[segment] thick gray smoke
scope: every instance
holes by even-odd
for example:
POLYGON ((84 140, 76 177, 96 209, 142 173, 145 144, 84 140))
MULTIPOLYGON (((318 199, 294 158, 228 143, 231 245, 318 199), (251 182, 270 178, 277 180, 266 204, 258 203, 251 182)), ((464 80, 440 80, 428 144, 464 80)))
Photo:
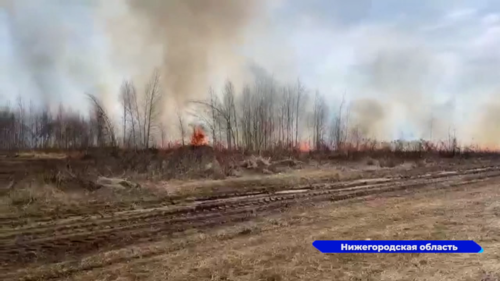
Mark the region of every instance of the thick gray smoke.
MULTIPOLYGON (((470 124, 453 124, 456 105, 449 96, 436 98, 431 93, 439 93, 450 67, 441 61, 440 51, 432 48, 422 38, 391 27, 377 27, 372 30, 329 23, 315 24, 316 16, 304 17, 305 13, 302 9, 294 16, 279 14, 290 21, 276 21, 267 29, 255 29, 256 22, 262 28, 271 5, 263 0, 114 0, 0 0, 0 28, 0 36, 8 48, 0 50, 9 56, 5 81, 11 86, 0 85, 0 94, 5 96, 21 95, 55 108, 60 102, 79 110, 88 103, 84 93, 92 93, 102 98, 108 110, 114 110, 119 106, 118 97, 120 86, 124 79, 132 79, 141 94, 154 69, 160 69, 162 89, 166 97, 162 103, 163 121, 168 122, 189 100, 205 98, 209 87, 230 78, 234 81, 242 80, 247 57, 243 57, 242 47, 251 48, 263 68, 270 73, 290 80, 293 84, 298 76, 312 76, 310 87, 325 84, 324 95, 333 95, 331 78, 347 77, 355 72, 361 79, 345 82, 346 91, 354 92, 350 123, 355 124, 366 137, 392 138, 400 125, 410 127, 416 137, 445 139, 454 125, 479 128, 466 130, 464 136, 480 143, 494 143, 500 136, 495 126, 499 107, 491 104, 472 115, 470 124), (315 52, 344 44, 344 55, 333 63, 344 63, 345 69, 330 73, 330 67, 318 67, 325 63, 326 58, 315 52), (301 30, 295 29, 304 20, 309 23, 301 30), (331 41, 318 40, 331 36, 331 41), (296 69, 304 69, 309 72, 302 73, 296 69), (11 95, 10 89, 18 91, 11 95)), ((287 0, 273 1, 273 5, 292 3, 296 9, 298 2, 287 0)), ((484 75, 471 75, 473 82, 484 75)))
POLYGON ((262 5, 262 1, 206 0, 128 0, 133 15, 148 24, 149 28, 147 38, 149 42, 163 46, 161 66, 164 84, 176 98, 180 102, 195 98, 206 93, 210 70, 214 70, 213 65, 229 66, 236 65, 241 62, 237 54, 237 48, 244 41, 245 29, 255 16, 258 8, 262 5))
POLYGON ((109 77, 112 73, 106 57, 105 50, 99 47, 99 43, 92 40, 99 37, 99 32, 92 17, 92 11, 97 7, 91 2, 76 1, 24 0, 9 1, 5 0, 0 3, 6 12, 7 41, 10 45, 12 56, 12 72, 10 72, 10 83, 16 83, 22 97, 27 97, 52 108, 64 103, 77 109, 81 108, 85 92, 98 94, 105 99, 106 85, 112 82, 109 77))
POLYGON ((352 125, 358 130, 362 137, 367 137, 380 139, 381 138, 385 138, 388 134, 387 130, 389 129, 385 123, 385 110, 382 104, 376 100, 372 99, 357 99, 353 104, 351 108, 350 114, 352 114, 353 123, 352 125))
POLYGON ((404 120, 405 126, 411 126, 415 137, 441 139, 446 138, 453 118, 453 104, 439 104, 430 93, 439 87, 440 80, 443 76, 443 69, 436 57, 422 46, 410 41, 409 43, 402 42, 398 44, 383 45, 371 55, 359 69, 367 78, 364 88, 369 94, 370 100, 362 99, 353 101, 353 106, 358 113, 353 117, 360 127, 367 128, 367 137, 391 138, 395 128, 401 123, 399 119, 404 120))
POLYGON ((471 125, 471 135, 474 136, 474 141, 485 148, 494 149, 500 149, 500 102, 493 100, 489 103, 482 106, 483 110, 480 112, 471 125))
POLYGON ((167 97, 165 105, 183 105, 189 100, 202 97, 207 93, 212 73, 217 72, 216 66, 223 66, 220 73, 237 75, 242 59, 237 53, 238 45, 242 43, 247 25, 254 19, 257 9, 262 6, 262 1, 204 0, 150 0, 70 1, 38 0, 4 0, 0 3, 7 13, 6 24, 16 66, 29 82, 26 91, 32 93, 44 104, 52 106, 62 101, 66 104, 81 103, 86 91, 101 96, 110 110, 115 106, 117 91, 122 79, 133 78, 140 88, 145 83, 155 68, 160 70, 163 88, 167 97))
POLYGON ((113 6, 109 4, 101 7, 101 13, 106 30, 113 46, 113 62, 128 70, 127 76, 133 78, 139 88, 147 83, 153 69, 158 69, 161 76, 160 81, 164 96, 162 103, 162 120, 176 119, 175 115, 178 110, 184 108, 189 101, 208 98, 208 88, 229 78, 235 81, 242 80, 245 65, 242 54, 238 53, 246 37, 248 27, 263 13, 264 1, 202 0, 125 0, 113 6), (116 12, 117 5, 121 7, 120 11, 116 12))

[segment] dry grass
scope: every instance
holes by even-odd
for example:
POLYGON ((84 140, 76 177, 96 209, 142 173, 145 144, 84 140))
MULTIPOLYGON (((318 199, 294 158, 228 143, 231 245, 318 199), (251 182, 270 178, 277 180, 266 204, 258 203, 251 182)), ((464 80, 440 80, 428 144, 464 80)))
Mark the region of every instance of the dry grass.
POLYGON ((67 152, 58 152, 60 153, 53 152, 33 151, 25 151, 23 152, 15 153, 16 157, 27 158, 49 159, 63 159, 67 158, 69 153, 67 152))
MULTIPOLYGON (((169 195, 180 198, 184 198, 192 196, 209 196, 226 193, 259 191, 263 189, 270 192, 286 189, 299 186, 323 182, 333 182, 362 179, 370 176, 385 177, 396 172, 403 172, 417 168, 425 168, 427 165, 415 162, 402 162, 394 165, 381 167, 374 167, 373 164, 359 163, 351 163, 350 167, 347 165, 327 165, 320 167, 308 167, 298 170, 292 170, 285 173, 281 173, 269 175, 250 175, 238 178, 227 178, 223 180, 194 180, 186 181, 174 180, 159 182, 154 182, 145 185, 160 191, 166 191, 169 195)), ((432 165, 427 166, 432 169, 432 165)))
POLYGON ((11 188, 3 191, 0 197, 0 218, 13 217, 32 217, 55 216, 71 214, 76 215, 80 214, 95 213, 97 214, 104 210, 94 209, 97 203, 108 206, 128 204, 131 208, 140 207, 139 203, 158 198, 156 194, 149 189, 123 186, 116 188, 112 185, 105 185, 98 190, 90 191, 83 188, 69 188, 50 183, 45 180, 35 176, 27 178, 14 184, 11 188))
POLYGON ((270 191, 301 185, 328 180, 329 181, 336 181, 350 179, 356 179, 361 177, 361 172, 357 173, 346 173, 334 168, 328 169, 316 170, 301 170, 285 173, 270 175, 261 175, 247 176, 239 178, 233 178, 222 180, 207 180, 201 181, 197 180, 187 181, 173 181, 157 184, 157 187, 165 190, 172 195, 181 197, 194 196, 207 196, 215 194, 219 194, 229 192, 248 192, 265 188, 266 190, 270 191))
POLYGON ((209 233, 185 232, 183 237, 147 245, 137 246, 94 256, 82 261, 79 265, 104 262, 117 257, 131 257, 125 262, 71 276, 67 280, 264 280, 481 280, 497 280, 500 276, 500 224, 498 218, 500 214, 500 191, 497 184, 485 183, 453 191, 434 191, 401 197, 388 197, 380 196, 354 202, 324 204, 313 207, 295 209, 283 215, 256 219, 252 222, 221 229, 209 233), (484 249, 484 254, 339 254, 325 255, 314 249, 311 244, 316 239, 368 239, 471 239, 477 241, 484 249), (156 255, 146 258, 139 258, 156 250, 156 255))
MULTIPOLYGON (((379 164, 373 166, 375 160, 368 158, 368 160, 357 162, 353 161, 348 165, 330 165, 316 166, 310 165, 298 170, 291 170, 287 172, 269 175, 253 175, 236 178, 227 178, 223 180, 197 179, 187 181, 175 180, 164 181, 148 180, 137 180, 138 185, 131 181, 132 188, 119 186, 116 188, 100 184, 99 177, 80 171, 78 166, 69 169, 56 162, 47 167, 43 161, 37 164, 41 170, 29 175, 23 174, 21 181, 11 181, 9 185, 15 183, 13 187, 0 189, 0 217, 23 216, 56 216, 60 213, 65 214, 69 212, 73 215, 93 213, 98 213, 103 211, 95 208, 96 203, 106 205, 108 210, 115 206, 136 209, 154 202, 167 205, 174 201, 178 203, 190 200, 195 197, 207 197, 239 194, 247 192, 271 192, 319 183, 340 181, 374 177, 383 177, 410 172, 414 172, 419 168, 431 171, 447 166, 451 168, 453 163, 461 164, 458 160, 437 167, 432 163, 419 165, 415 162, 400 161, 394 165, 384 165, 392 167, 381 168, 379 164)), ((128 174, 122 174, 113 181, 126 180, 130 178, 128 174)), ((15 165, 24 167, 22 161, 15 165)))
MULTIPOLYGON (((80 175, 74 179, 70 177, 64 177, 65 173, 47 172, 29 176, 13 184, 10 188, 0 190, 0 217, 21 216, 42 216, 70 212, 74 215, 88 213, 97 202, 111 206, 116 205, 124 206, 129 204, 131 208, 141 208, 141 204, 146 204, 152 201, 163 201, 167 205, 171 200, 184 201, 196 197, 205 197, 248 192, 270 192, 323 182, 336 182, 344 180, 355 180, 368 176, 367 171, 361 168, 347 170, 336 167, 326 167, 321 169, 305 169, 270 175, 257 175, 219 180, 199 180, 182 181, 178 180, 164 181, 138 181, 139 185, 135 187, 129 187, 102 185, 103 180, 90 180, 84 175, 80 175), (82 184, 87 180, 99 189, 87 188, 88 183, 82 184)), ((385 170, 372 170, 376 175, 385 176, 385 170)), ((113 181, 121 181, 122 178, 115 179, 109 178, 113 181)), ((392 168, 392 172, 399 168, 392 168)), ((92 210, 98 212, 102 210, 92 210)))
POLYGON ((68 193, 60 190, 52 185, 44 184, 37 180, 30 179, 22 182, 13 187, 4 196, 0 196, 0 211, 2 215, 13 214, 20 214, 24 215, 37 214, 43 211, 53 210, 67 206, 77 205, 84 198, 84 194, 68 193))

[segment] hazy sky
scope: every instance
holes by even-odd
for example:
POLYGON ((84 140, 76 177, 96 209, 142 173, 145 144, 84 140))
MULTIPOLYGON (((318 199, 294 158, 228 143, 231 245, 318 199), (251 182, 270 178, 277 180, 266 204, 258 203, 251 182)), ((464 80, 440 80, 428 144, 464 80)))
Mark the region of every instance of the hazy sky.
MULTIPOLYGON (((265 2, 264 11, 244 30, 246 41, 237 47, 247 61, 252 61, 283 81, 295 81, 299 76, 311 90, 318 90, 327 97, 328 103, 334 108, 343 94, 350 100, 365 98, 374 99, 389 110, 392 134, 396 136, 401 132, 416 137, 427 134, 422 129, 423 115, 431 115, 452 124, 467 122, 473 123, 485 104, 493 104, 500 96, 500 28, 500 2, 483 0, 470 1, 432 0, 407 1, 393 0, 378 1, 358 0, 277 0, 265 2)), ((102 19, 124 7, 119 0, 100 1, 84 0, 17 0, 14 7, 0 8, 0 99, 11 100, 17 95, 36 100, 49 94, 51 102, 61 101, 76 108, 85 107, 84 93, 105 89, 115 93, 123 78, 132 75, 133 67, 123 61, 118 62, 110 45, 109 32, 104 30, 102 19)), ((221 68, 209 83, 218 85, 233 72, 221 68)), ((131 36, 128 45, 141 38, 131 36)), ((472 137, 468 129, 462 134, 472 137)))
MULTIPOLYGON (((276 33, 287 33, 287 44, 293 48, 294 60, 287 60, 285 55, 281 69, 294 69, 307 84, 318 88, 323 94, 339 96, 346 92, 349 98, 361 96, 378 99, 383 104, 398 102, 393 114, 395 135, 402 131, 406 134, 422 135, 426 133, 416 131, 411 121, 404 117, 415 101, 419 107, 426 107, 437 118, 448 119, 451 126, 468 122, 467 126, 473 126, 485 103, 490 104, 500 98, 500 1, 451 1, 446 0, 402 1, 393 0, 381 1, 356 0, 352 1, 313 0, 309 1, 288 0, 273 13, 276 33)), ((469 127, 463 134, 469 136, 469 127)))
POLYGON ((394 80, 411 74, 405 72, 412 67, 412 55, 425 57, 427 65, 422 66, 429 73, 419 73, 415 79, 422 83, 426 92, 438 95, 437 100, 446 100, 454 96, 477 99, 479 94, 490 95, 489 91, 496 91, 499 81, 500 69, 500 15, 495 13, 499 5, 487 5, 487 1, 480 1, 467 5, 444 5, 461 1, 376 1, 378 5, 373 4, 369 1, 351 1, 349 5, 342 4, 336 5, 334 1, 307 1, 309 5, 297 0, 291 2, 289 7, 283 9, 281 15, 287 14, 286 20, 297 26, 292 32, 293 44, 298 54, 298 63, 301 67, 301 74, 313 83, 318 84, 326 91, 329 87, 340 89, 345 88, 352 92, 370 79, 370 70, 380 54, 386 52, 402 52, 410 57, 401 60, 400 73, 390 73, 394 80), (430 73, 437 77, 424 77, 430 73))

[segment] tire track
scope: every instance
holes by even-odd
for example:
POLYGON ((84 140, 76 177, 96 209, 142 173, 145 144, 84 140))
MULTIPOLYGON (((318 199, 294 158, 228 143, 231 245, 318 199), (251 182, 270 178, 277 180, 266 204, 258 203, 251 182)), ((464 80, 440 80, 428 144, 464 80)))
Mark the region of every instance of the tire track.
MULTIPOLYGON (((103 231, 120 228, 120 226, 126 224, 127 228, 142 227, 150 225, 161 218, 192 216, 198 213, 221 211, 232 208, 240 208, 260 204, 265 204, 270 201, 277 200, 282 197, 286 198, 287 195, 283 191, 272 194, 256 195, 239 198, 232 198, 226 201, 215 200, 212 202, 204 202, 188 207, 183 207, 175 209, 152 209, 148 211, 142 211, 136 214, 127 214, 120 216, 115 215, 107 218, 93 220, 89 222, 71 222, 59 225, 36 226, 31 228, 7 230, 0 234, 0 245, 9 243, 13 240, 20 242, 27 242, 42 239, 46 237, 71 235, 72 233, 83 232, 90 232, 103 231)), ((453 172, 421 175, 409 178, 378 179, 374 180, 358 180, 329 184, 319 184, 302 186, 301 188, 290 189, 290 191, 299 192, 303 192, 305 197, 310 196, 315 196, 324 193, 347 191, 350 189, 360 189, 379 188, 393 184, 396 184, 410 180, 430 178, 435 179, 447 177, 455 175, 490 171, 499 168, 495 166, 479 169, 473 169, 461 172, 457 171, 453 172)), ((288 196, 297 196, 292 194, 288 196)))
MULTIPOLYGON (((42 224, 53 224, 54 221, 64 220, 81 221, 86 221, 95 217, 113 217, 115 213, 132 211, 136 210, 130 204, 134 202, 121 202, 111 203, 94 202, 96 203, 87 204, 85 209, 80 208, 80 206, 68 207, 63 210, 53 211, 43 214, 31 214, 28 216, 12 216, 0 217, 0 225, 12 228, 19 227, 23 228, 27 225, 42 224)), ((293 187, 287 187, 286 185, 274 183, 269 185, 265 184, 259 185, 263 188, 251 188, 251 190, 241 191, 234 191, 242 188, 225 188, 220 191, 215 191, 210 195, 195 197, 175 196, 138 202, 142 209, 164 208, 168 206, 176 206, 183 202, 201 202, 228 199, 238 197, 266 195, 284 189, 301 189, 310 187, 315 188, 332 180, 326 177, 325 179, 306 179, 303 183, 293 187)), ((436 167, 424 167, 402 172, 409 175, 398 175, 403 171, 387 169, 389 170, 369 171, 365 172, 364 179, 366 180, 380 177, 379 172, 384 172, 390 178, 412 178, 421 174, 428 173, 436 170, 436 167)), ((490 167, 487 162, 482 164, 452 165, 447 165, 440 169, 453 170, 468 168, 481 168, 490 167)), ((257 183, 249 183, 249 186, 255 186, 257 183)))
POLYGON ((18 239, 20 235, 6 237, 0 245, 0 264, 7 266, 12 265, 23 266, 38 260, 42 260, 46 262, 57 262, 69 257, 81 256, 92 252, 97 249, 106 250, 138 243, 155 241, 166 235, 192 228, 203 228, 246 220, 252 218, 255 214, 285 208, 296 203, 330 200, 337 201, 384 192, 421 187, 431 184, 442 184, 462 180, 466 177, 473 179, 480 179, 500 176, 500 171, 497 166, 487 168, 419 176, 413 179, 396 180, 391 182, 367 185, 359 185, 345 188, 308 190, 301 192, 269 195, 261 198, 249 198, 230 202, 222 201, 199 204, 193 207, 150 217, 146 221, 142 217, 129 223, 127 220, 105 222, 97 227, 85 228, 78 228, 74 231, 61 235, 48 229, 40 234, 30 233, 24 239, 18 239))
MULTIPOLYGON (((387 193, 421 188, 426 189, 436 189, 453 187, 471 184, 494 179, 500 178, 500 171, 491 171, 487 172, 470 173, 469 175, 461 175, 443 180, 436 180, 429 182, 415 182, 411 184, 395 186, 374 190, 358 190, 321 198, 313 198, 313 201, 327 200, 336 201, 360 197, 382 193, 387 193)), ((117 263, 130 261, 132 259, 151 257, 163 254, 166 250, 159 250, 148 253, 143 253, 136 256, 118 257, 112 260, 108 260, 104 263, 96 262, 82 265, 69 263, 64 267, 57 267, 51 271, 39 272, 33 275, 24 273, 14 272, 0 276, 2 280, 47 280, 70 276, 75 273, 105 267, 117 263)), ((211 227, 227 223, 232 223, 246 220, 252 217, 256 214, 264 214, 275 209, 279 209, 283 208, 283 204, 288 204, 291 202, 274 202, 271 204, 265 205, 253 210, 240 210, 240 213, 234 210, 234 213, 228 213, 224 216, 199 218, 184 225, 179 221, 172 229, 182 230, 184 226, 193 227, 211 227)), ((149 240, 155 241, 155 238, 142 240, 138 242, 146 242, 149 240)), ((299 199, 298 202, 305 202, 299 199)), ((152 236, 155 233, 151 232, 152 236)))

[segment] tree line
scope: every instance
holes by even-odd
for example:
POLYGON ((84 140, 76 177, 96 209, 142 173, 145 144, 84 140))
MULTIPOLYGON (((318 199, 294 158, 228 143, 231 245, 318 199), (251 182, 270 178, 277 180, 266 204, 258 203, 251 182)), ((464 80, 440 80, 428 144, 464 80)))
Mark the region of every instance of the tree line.
MULTIPOLYGON (((294 149, 305 143, 312 149, 328 148, 339 150, 346 145, 360 145, 366 142, 368 136, 363 136, 357 127, 349 123, 349 107, 343 99, 339 104, 329 106, 322 94, 310 90, 299 80, 289 84, 283 84, 268 76, 260 76, 252 83, 238 90, 230 80, 218 91, 212 88, 208 92, 208 98, 189 102, 197 109, 189 114, 202 125, 214 146, 230 149, 241 149, 249 151, 261 151, 280 148, 285 149, 294 149)), ((121 121, 113 120, 106 111, 101 101, 93 95, 87 95, 91 106, 91 113, 84 116, 81 112, 69 111, 61 105, 55 113, 46 108, 36 108, 19 99, 15 106, 6 106, 0 110, 0 149, 8 150, 25 149, 83 149, 91 147, 117 146, 136 149, 187 144, 191 132, 183 113, 179 112, 176 120, 161 120, 163 91, 158 71, 154 73, 142 92, 138 91, 133 81, 125 81, 120 89, 121 121), (175 143, 169 136, 171 135, 164 125, 168 121, 177 123, 176 134, 182 136, 175 143)))

